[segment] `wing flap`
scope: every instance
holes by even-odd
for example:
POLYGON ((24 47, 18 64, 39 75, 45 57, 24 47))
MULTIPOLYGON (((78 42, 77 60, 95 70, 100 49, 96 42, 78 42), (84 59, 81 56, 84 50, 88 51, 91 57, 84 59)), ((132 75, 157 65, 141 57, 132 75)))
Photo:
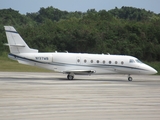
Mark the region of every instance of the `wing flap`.
POLYGON ((91 70, 70 70, 66 71, 63 71, 63 73, 70 74, 71 73, 84 75, 82 74, 92 74, 96 72, 97 71, 91 70))

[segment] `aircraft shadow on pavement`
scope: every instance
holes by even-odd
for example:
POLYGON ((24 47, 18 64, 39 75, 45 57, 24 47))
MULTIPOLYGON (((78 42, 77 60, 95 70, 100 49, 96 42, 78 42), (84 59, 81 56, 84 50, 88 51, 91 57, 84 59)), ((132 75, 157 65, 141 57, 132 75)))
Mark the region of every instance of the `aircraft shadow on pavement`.
POLYGON ((27 78, 19 77, 0 77, 0 80, 11 81, 21 81, 25 80, 30 81, 43 81, 47 80, 52 81, 103 81, 114 82, 118 81, 116 82, 127 82, 125 81, 129 82, 126 80, 124 79, 126 78, 122 79, 123 78, 117 79, 118 78, 112 79, 114 78, 110 79, 106 77, 104 80, 104 78, 100 78, 94 79, 96 78, 92 79, 92 78, 87 79, 89 78, 84 79, 84 77, 82 78, 75 78, 72 80, 68 80, 67 78, 63 78, 57 77, 58 78, 54 77, 48 77, 44 78, 38 77, 31 77, 27 78))

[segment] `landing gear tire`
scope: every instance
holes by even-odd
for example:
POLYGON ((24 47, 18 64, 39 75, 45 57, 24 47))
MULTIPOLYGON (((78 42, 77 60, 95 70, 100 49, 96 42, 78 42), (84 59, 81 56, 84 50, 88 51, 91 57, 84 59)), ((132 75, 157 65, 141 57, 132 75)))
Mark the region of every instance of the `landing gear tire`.
POLYGON ((74 76, 70 75, 67 75, 67 79, 69 80, 73 80, 74 76))
POLYGON ((128 77, 128 81, 132 81, 133 80, 132 77, 128 77))

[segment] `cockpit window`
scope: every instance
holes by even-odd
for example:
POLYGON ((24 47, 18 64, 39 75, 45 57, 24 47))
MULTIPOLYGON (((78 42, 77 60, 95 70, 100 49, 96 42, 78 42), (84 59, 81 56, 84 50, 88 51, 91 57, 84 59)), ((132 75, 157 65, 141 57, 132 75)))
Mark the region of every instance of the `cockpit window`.
POLYGON ((135 63, 135 62, 132 58, 131 60, 130 58, 129 63, 135 63))
POLYGON ((136 59, 137 64, 138 63, 142 63, 140 60, 136 59))

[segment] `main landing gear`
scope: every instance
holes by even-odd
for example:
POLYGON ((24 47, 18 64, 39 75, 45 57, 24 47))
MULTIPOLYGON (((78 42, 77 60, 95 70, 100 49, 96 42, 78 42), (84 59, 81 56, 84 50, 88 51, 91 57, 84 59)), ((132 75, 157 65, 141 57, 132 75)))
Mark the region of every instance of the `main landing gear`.
MULTIPOLYGON (((72 73, 73 74, 68 74, 67 77, 68 80, 73 80, 74 78, 74 74, 72 73)), ((132 81, 133 79, 129 74, 128 77, 128 81, 132 81)))
POLYGON ((68 80, 73 80, 74 79, 74 75, 70 74, 68 74, 67 77, 68 80))
POLYGON ((133 80, 131 76, 129 74, 128 76, 128 81, 132 81, 133 80))

